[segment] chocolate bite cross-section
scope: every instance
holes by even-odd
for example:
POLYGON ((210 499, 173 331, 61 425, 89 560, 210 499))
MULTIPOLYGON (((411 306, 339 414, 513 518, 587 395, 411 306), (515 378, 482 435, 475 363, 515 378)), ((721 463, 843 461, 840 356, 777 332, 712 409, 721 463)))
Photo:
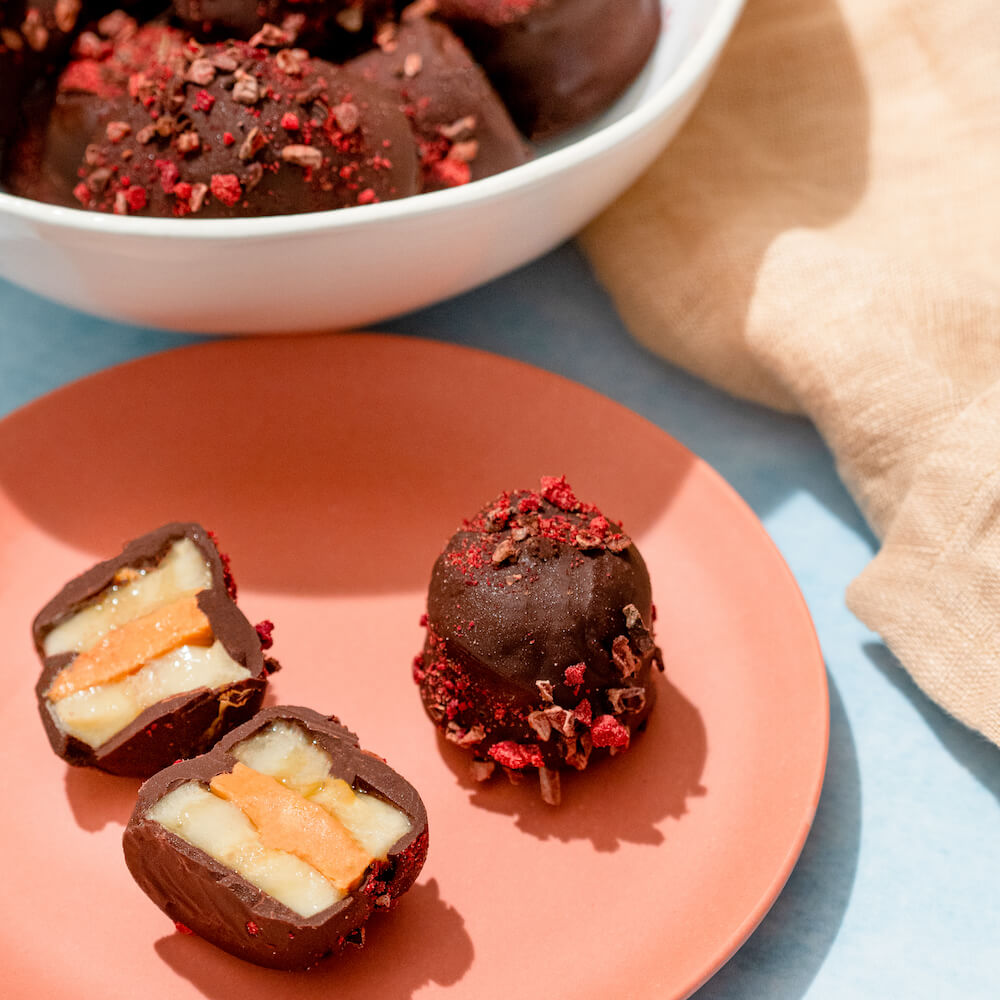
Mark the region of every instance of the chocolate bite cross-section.
POLYGON ((426 646, 413 665, 425 710, 448 740, 473 753, 473 774, 484 779, 500 764, 514 781, 530 770, 538 773, 543 799, 554 805, 560 800, 560 768, 585 769, 594 751, 620 752, 628 747, 635 731, 645 723, 654 702, 653 666, 662 670, 661 654, 652 637, 653 609, 649 578, 642 557, 620 525, 607 519, 594 505, 579 501, 563 477, 542 477, 540 491, 506 491, 462 526, 435 562, 428 592, 426 646))
POLYGON ((32 625, 35 645, 44 667, 36 688, 40 713, 53 749, 70 764, 92 766, 117 774, 146 777, 178 759, 203 752, 230 729, 247 720, 259 709, 269 674, 278 664, 263 657, 261 636, 234 603, 235 583, 209 532, 196 523, 172 523, 129 543, 119 556, 101 563, 66 585, 40 612, 32 625))
POLYGON ((360 748, 357 737, 336 720, 306 708, 283 706, 267 709, 223 739, 212 752, 163 770, 143 785, 123 839, 126 862, 137 883, 168 916, 228 952, 258 964, 281 969, 304 969, 349 944, 363 944, 365 922, 376 909, 389 909, 414 882, 427 856, 427 813, 416 790, 380 758, 360 748))

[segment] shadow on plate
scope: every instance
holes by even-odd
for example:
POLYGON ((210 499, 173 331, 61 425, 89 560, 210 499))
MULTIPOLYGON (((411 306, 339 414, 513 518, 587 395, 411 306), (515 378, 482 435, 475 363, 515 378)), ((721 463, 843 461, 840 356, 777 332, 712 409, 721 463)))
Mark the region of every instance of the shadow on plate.
POLYGON ((747 942, 707 984, 693 996, 691 1000, 729 1000, 733 998, 765 997, 769 1000, 798 1000, 805 995, 834 942, 848 906, 858 864, 861 830, 861 785, 857 752, 840 693, 828 672, 830 704, 830 738, 824 786, 812 827, 796 866, 777 900, 747 942))
POLYGON ((667 837, 658 825, 666 818, 681 819, 687 810, 687 799, 707 793, 700 781, 707 754, 707 733, 699 710, 665 677, 658 677, 658 702, 644 731, 637 736, 628 751, 613 758, 598 758, 584 773, 568 772, 562 776, 562 803, 557 809, 542 802, 536 780, 526 777, 521 784, 513 786, 501 775, 479 785, 470 775, 471 756, 439 737, 441 756, 462 787, 470 791, 469 802, 476 807, 511 816, 518 829, 541 840, 567 841, 589 839, 597 851, 616 851, 622 842, 657 845, 667 837))
POLYGON ((407 1000, 428 983, 446 987, 460 981, 473 962, 474 949, 461 915, 442 898, 436 879, 414 885, 391 914, 375 914, 367 925, 366 944, 362 949, 347 948, 340 956, 331 957, 306 972, 285 972, 260 968, 221 951, 193 935, 175 933, 158 940, 154 946, 160 958, 180 976, 190 981, 205 997, 223 1000, 238 996, 244 1000, 271 1000, 277 996, 293 996, 298 1000, 373 1000, 407 1000))
POLYGON ((67 767, 65 775, 65 791, 77 825, 86 831, 95 832, 112 823, 124 828, 133 810, 141 780, 110 775, 92 768, 67 767))
POLYGON ((567 474, 580 496, 598 502, 610 516, 623 517, 635 537, 659 518, 693 462, 692 456, 644 420, 570 382, 506 359, 424 341, 364 334, 323 337, 213 342, 140 360, 69 386, 8 417, 0 426, 0 488, 42 531, 100 559, 117 552, 122 542, 169 520, 194 519, 215 530, 242 586, 299 594, 366 594, 425 589, 434 558, 458 524, 505 488, 535 485, 541 474, 567 474))

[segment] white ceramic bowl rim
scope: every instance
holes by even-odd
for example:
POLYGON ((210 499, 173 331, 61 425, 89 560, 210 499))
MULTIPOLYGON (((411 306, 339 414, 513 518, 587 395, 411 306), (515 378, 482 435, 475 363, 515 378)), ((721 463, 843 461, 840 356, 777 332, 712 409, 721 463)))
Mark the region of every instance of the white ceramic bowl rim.
POLYGON ((501 196, 509 190, 535 186, 573 163, 586 161, 603 153, 639 131, 683 96, 718 54, 742 10, 745 0, 722 0, 699 37, 658 91, 614 122, 579 140, 520 166, 465 186, 377 204, 317 212, 243 219, 185 220, 110 215, 49 205, 0 191, 0 211, 31 221, 83 232, 108 233, 162 239, 197 237, 225 241, 333 230, 347 230, 383 219, 416 218, 439 209, 443 203, 471 205, 501 196))

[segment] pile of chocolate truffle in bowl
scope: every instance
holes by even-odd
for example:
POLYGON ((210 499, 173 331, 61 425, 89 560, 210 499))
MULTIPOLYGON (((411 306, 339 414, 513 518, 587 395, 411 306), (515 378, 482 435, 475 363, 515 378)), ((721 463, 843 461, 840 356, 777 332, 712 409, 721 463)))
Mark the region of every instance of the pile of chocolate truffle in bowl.
POLYGON ((658 40, 661 14, 660 0, 419 0, 405 5, 395 0, 174 0, 168 8, 143 0, 115 10, 107 0, 0 0, 0 140, 4 145, 0 181, 9 193, 56 205, 119 214, 164 217, 234 218, 320 211, 369 204, 460 186, 517 166, 534 156, 536 147, 594 118, 612 104, 638 75, 658 40))
MULTIPOLYGON (((124 860, 139 886, 177 925, 248 961, 280 969, 305 969, 350 944, 362 945, 369 916, 392 909, 419 875, 428 852, 428 815, 418 790, 324 707, 260 706, 278 662, 271 657, 273 623, 251 624, 238 609, 234 577, 211 532, 196 523, 170 523, 126 544, 122 552, 70 580, 38 613, 31 629, 42 667, 36 690, 39 712, 52 749, 69 764, 145 778, 123 837, 124 860)), ((543 477, 539 489, 505 491, 460 526, 433 566, 428 594, 425 645, 412 664, 414 736, 428 730, 419 702, 441 737, 468 752, 471 771, 481 782, 504 773, 514 785, 535 776, 537 794, 552 807, 560 804, 560 773, 585 771, 594 760, 624 752, 648 721, 663 660, 652 636, 653 609, 649 577, 641 555, 620 524, 576 497, 564 477, 543 477)), ((409 664, 392 665, 401 685, 411 685, 409 664)), ((439 819, 461 825, 461 814, 439 819)))

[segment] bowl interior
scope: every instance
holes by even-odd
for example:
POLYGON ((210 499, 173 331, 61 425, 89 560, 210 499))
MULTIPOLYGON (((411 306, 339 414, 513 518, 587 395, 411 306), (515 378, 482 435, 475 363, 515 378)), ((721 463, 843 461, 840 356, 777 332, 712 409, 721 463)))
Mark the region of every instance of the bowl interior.
POLYGON ((195 333, 284 333, 350 328, 378 323, 467 290, 530 261, 574 234, 636 179, 668 142, 693 106, 742 7, 744 0, 672 0, 664 3, 663 29, 647 68, 613 107, 588 125, 540 149, 534 161, 461 187, 386 202, 315 213, 240 219, 165 219, 115 215, 47 205, 0 192, 0 277, 76 309, 118 321, 195 333), (295 289, 295 295, 276 294, 275 289, 295 289))
POLYGON ((196 226, 218 230, 231 229, 243 236, 252 235, 251 230, 301 228, 322 219, 323 225, 356 224, 359 214, 363 219, 421 211, 429 202, 434 209, 467 199, 472 194, 489 195, 490 190, 510 183, 530 184, 542 165, 549 170, 570 159, 580 147, 639 116, 667 96, 668 86, 685 63, 697 57, 698 46, 705 48, 706 37, 723 22, 732 22, 744 0, 662 0, 663 24, 658 43, 645 69, 618 101, 595 119, 537 148, 537 157, 525 165, 467 186, 370 206, 289 216, 238 220, 155 219, 111 216, 42 204, 7 193, 0 184, 0 216, 10 213, 59 225, 103 230, 136 231, 152 226, 162 236, 177 228, 191 234, 196 226))

